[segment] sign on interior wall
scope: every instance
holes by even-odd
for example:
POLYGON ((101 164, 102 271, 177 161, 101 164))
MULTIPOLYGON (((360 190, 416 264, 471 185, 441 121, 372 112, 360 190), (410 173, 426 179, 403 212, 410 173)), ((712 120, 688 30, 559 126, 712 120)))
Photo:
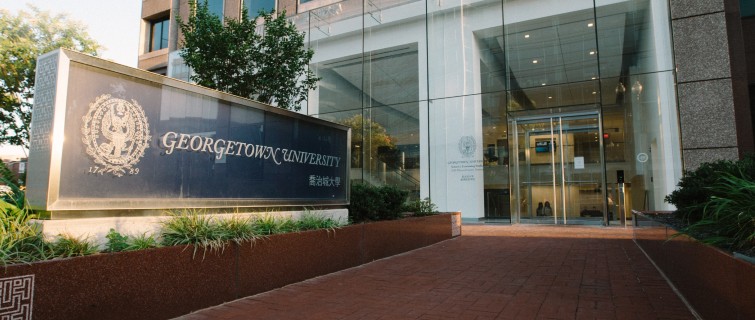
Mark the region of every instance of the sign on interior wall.
POLYGON ((32 135, 29 159, 28 198, 34 209, 49 210, 151 209, 185 207, 232 207, 243 206, 344 204, 348 202, 349 131, 348 127, 280 109, 66 50, 59 50, 40 57, 32 125, 32 135))

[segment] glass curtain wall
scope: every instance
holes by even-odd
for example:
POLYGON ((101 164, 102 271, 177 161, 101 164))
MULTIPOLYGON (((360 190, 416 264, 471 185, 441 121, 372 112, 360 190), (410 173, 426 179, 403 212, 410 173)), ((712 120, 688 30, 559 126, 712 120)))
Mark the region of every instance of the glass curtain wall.
POLYGON ((352 126, 352 181, 379 185, 392 184, 410 191, 413 197, 431 197, 441 211, 461 211, 463 218, 496 221, 526 222, 538 219, 538 204, 547 202, 562 218, 546 220, 556 223, 622 224, 632 209, 669 209, 663 201, 682 173, 667 0, 530 0, 466 0, 444 1, 408 0, 348 0, 339 2, 311 1, 292 19, 307 36, 308 45, 316 51, 311 67, 322 79, 307 101, 306 113, 352 126))

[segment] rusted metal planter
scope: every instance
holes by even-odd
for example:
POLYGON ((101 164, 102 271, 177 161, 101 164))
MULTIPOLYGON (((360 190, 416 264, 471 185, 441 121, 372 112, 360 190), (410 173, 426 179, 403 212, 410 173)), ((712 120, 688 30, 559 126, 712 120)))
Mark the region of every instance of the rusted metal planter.
POLYGON ((203 254, 200 249, 194 258, 193 247, 168 247, 139 251, 115 253, 40 262, 27 265, 12 265, 0 270, 0 282, 4 303, 0 315, 18 315, 14 319, 70 319, 164 319, 182 315, 193 311, 363 264, 378 259, 430 245, 460 235, 460 225, 453 226, 460 218, 460 212, 432 216, 352 225, 334 230, 321 230, 275 235, 254 242, 239 245, 231 244, 222 252, 203 254))
POLYGON ((634 212, 634 239, 637 244, 674 285, 703 319, 755 319, 755 265, 717 248, 704 244, 685 236, 670 238, 678 232, 671 227, 652 219, 652 213, 634 212))

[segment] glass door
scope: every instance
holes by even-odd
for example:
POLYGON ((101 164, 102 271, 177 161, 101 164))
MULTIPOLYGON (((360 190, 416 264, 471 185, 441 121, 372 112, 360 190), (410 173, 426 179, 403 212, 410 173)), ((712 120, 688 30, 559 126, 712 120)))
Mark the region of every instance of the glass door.
POLYGON ((566 115, 552 115, 533 118, 516 118, 512 124, 512 128, 516 128, 513 148, 514 152, 513 185, 515 204, 512 205, 512 211, 516 212, 518 223, 572 224, 605 224, 609 217, 605 203, 606 195, 603 186, 605 168, 602 149, 602 136, 598 112, 566 115))

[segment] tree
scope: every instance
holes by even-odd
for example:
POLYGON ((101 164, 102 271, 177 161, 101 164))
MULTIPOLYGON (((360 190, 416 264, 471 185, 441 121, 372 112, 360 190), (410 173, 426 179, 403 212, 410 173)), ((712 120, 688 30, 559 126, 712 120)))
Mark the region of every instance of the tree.
POLYGON ((31 117, 35 80, 36 59, 40 55, 58 48, 67 48, 93 55, 97 55, 97 50, 101 47, 87 34, 85 26, 75 21, 69 20, 66 14, 52 15, 33 6, 29 6, 31 13, 22 10, 15 17, 6 10, 0 10, 0 143, 5 143, 27 147, 29 143, 29 125, 31 117))
POLYGON ((223 23, 219 17, 209 12, 207 2, 190 1, 191 10, 188 22, 177 19, 183 36, 181 56, 193 72, 191 80, 200 85, 277 106, 286 109, 300 111, 300 103, 307 98, 308 90, 315 89, 318 79, 308 67, 314 52, 304 47, 304 34, 297 31, 295 25, 287 20, 285 10, 275 17, 274 11, 268 12, 260 11, 257 19, 249 18, 245 8, 240 20, 228 19, 223 23), (259 20, 263 21, 263 25, 257 26, 259 20))

